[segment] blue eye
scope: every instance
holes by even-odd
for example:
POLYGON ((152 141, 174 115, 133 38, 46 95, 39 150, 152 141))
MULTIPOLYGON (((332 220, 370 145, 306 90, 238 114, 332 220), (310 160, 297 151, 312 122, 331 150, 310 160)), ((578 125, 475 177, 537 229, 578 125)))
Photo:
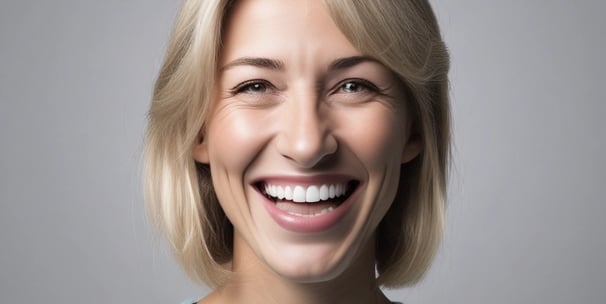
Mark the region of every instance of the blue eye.
POLYGON ((350 81, 345 83, 341 86, 342 91, 346 92, 347 93, 352 93, 359 92, 362 90, 368 89, 365 86, 359 83, 350 81))
POLYGON ((328 96, 331 102, 350 104, 356 104, 363 103, 374 100, 379 96, 383 96, 383 91, 373 83, 365 79, 359 78, 347 78, 349 79, 344 79, 338 83, 329 91, 328 96))
POLYGON ((347 79, 339 84, 336 89, 335 93, 346 93, 344 94, 353 93, 363 93, 378 92, 379 90, 375 85, 368 81, 363 79, 347 79))
POLYGON ((238 85, 233 89, 232 90, 233 93, 238 94, 242 93, 247 94, 261 94, 265 93, 271 89, 272 85, 266 82, 267 81, 255 80, 251 80, 238 85))

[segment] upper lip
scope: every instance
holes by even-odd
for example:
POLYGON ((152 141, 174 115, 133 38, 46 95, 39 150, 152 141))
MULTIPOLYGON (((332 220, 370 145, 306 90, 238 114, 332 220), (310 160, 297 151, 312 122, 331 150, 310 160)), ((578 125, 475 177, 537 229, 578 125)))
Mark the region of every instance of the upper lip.
POLYGON ((307 186, 323 184, 327 184, 346 183, 352 181, 359 181, 359 179, 347 174, 321 174, 319 175, 300 176, 288 175, 271 175, 255 178, 251 184, 256 185, 260 183, 265 183, 279 185, 294 185, 307 186))

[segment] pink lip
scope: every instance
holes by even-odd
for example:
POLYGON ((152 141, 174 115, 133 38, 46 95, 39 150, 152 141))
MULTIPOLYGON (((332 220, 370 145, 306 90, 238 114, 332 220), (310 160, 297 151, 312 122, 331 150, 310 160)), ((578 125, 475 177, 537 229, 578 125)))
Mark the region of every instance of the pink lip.
MULTIPOLYGON (((278 208, 274 203, 266 197, 259 191, 255 191, 259 196, 264 206, 274 221, 280 226, 286 230, 299 233, 315 233, 327 230, 339 222, 349 211, 359 195, 360 183, 355 191, 343 202, 336 208, 332 211, 324 214, 311 217, 303 217, 291 214, 278 208)), ((332 178, 320 181, 316 178, 285 178, 281 177, 275 179, 271 178, 267 179, 263 179, 263 181, 271 180, 273 182, 293 182, 307 184, 350 180, 352 179, 336 179, 332 178)))

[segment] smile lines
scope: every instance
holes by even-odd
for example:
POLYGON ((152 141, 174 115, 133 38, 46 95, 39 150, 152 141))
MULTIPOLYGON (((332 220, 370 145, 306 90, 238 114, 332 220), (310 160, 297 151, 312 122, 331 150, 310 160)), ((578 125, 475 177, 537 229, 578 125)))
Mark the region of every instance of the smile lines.
POLYGON ((313 203, 343 197, 347 192, 347 183, 340 183, 336 184, 328 184, 304 186, 298 185, 286 185, 288 186, 265 184, 264 189, 265 194, 274 199, 283 200, 290 200, 297 203, 313 203))

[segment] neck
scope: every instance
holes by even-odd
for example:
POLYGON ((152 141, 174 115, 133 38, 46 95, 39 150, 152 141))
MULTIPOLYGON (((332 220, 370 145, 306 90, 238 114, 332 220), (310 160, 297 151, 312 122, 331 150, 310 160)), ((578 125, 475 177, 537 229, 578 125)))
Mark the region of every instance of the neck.
POLYGON ((303 283, 290 280, 283 277, 268 268, 266 264, 260 261, 244 241, 236 235, 234 241, 233 275, 227 284, 215 292, 214 296, 222 303, 272 303, 313 304, 368 303, 390 303, 386 298, 376 284, 375 270, 374 238, 369 241, 358 256, 344 272, 336 278, 328 281, 313 283, 303 283))

